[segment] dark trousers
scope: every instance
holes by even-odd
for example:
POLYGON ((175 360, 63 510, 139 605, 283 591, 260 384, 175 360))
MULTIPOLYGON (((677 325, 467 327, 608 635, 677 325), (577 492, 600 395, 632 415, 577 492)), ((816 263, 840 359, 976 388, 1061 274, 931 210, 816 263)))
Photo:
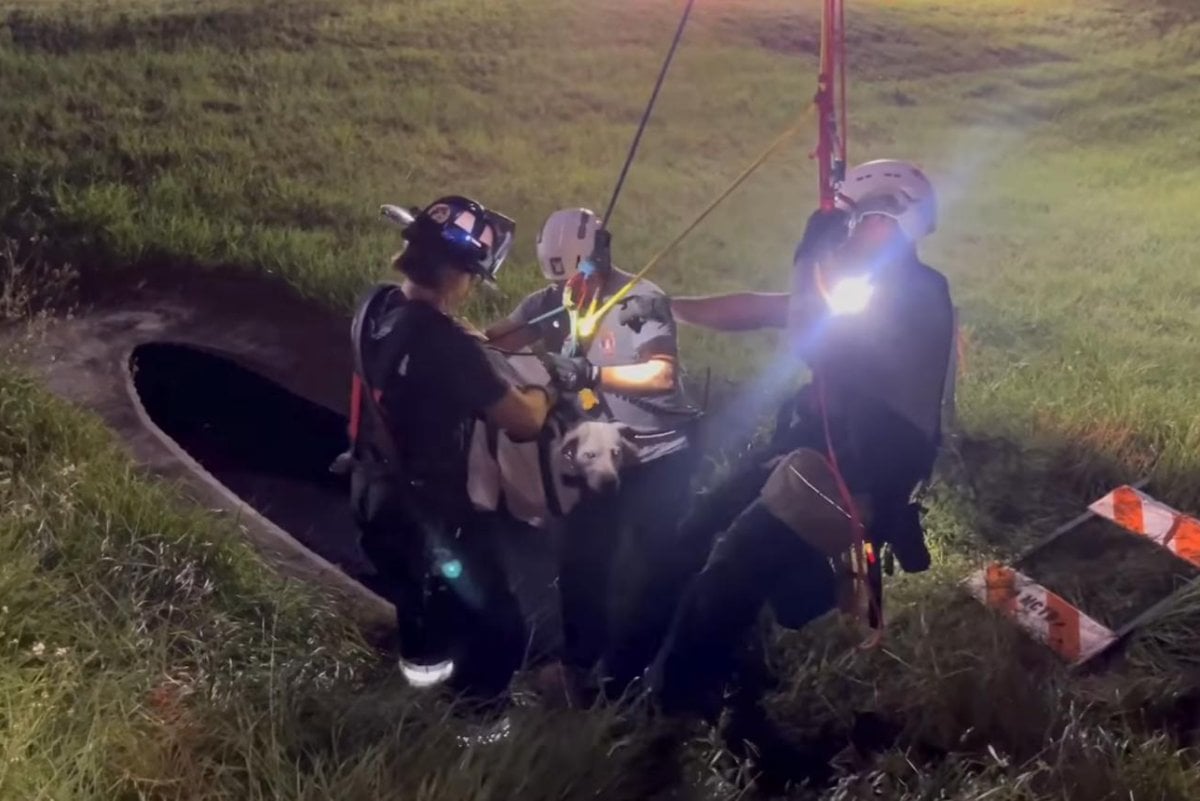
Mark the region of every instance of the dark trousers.
POLYGON ((380 575, 375 589, 396 607, 400 654, 409 661, 428 663, 451 659, 456 663, 451 685, 464 694, 477 699, 491 699, 504 692, 523 657, 526 626, 516 597, 512 591, 497 548, 507 522, 501 515, 467 512, 451 524, 429 512, 414 520, 413 504, 401 501, 386 481, 359 479, 354 486, 354 506, 362 536, 362 547, 380 575))
POLYGON ((563 663, 585 671, 600 662, 609 692, 620 694, 650 663, 662 642, 687 579, 703 563, 688 554, 705 550, 684 543, 680 524, 691 500, 691 481, 699 454, 690 448, 624 470, 616 496, 585 496, 568 517, 562 534, 559 583, 564 632, 563 663))
POLYGON ((770 460, 792 450, 796 443, 781 441, 749 454, 736 471, 712 491, 701 498, 683 527, 692 531, 685 539, 696 544, 716 541, 702 568, 687 587, 652 671, 652 686, 665 711, 689 711, 712 715, 719 709, 722 689, 736 668, 747 637, 765 604, 771 604, 780 622, 795 629, 833 609, 837 599, 837 579, 828 559, 767 511, 757 497, 771 470, 770 460))

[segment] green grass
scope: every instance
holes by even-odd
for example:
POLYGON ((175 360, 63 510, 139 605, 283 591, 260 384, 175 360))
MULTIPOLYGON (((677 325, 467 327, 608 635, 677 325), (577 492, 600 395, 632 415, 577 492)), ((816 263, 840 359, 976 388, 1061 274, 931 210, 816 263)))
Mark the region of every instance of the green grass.
MULTIPOLYGON (((1199 660, 1200 593, 1132 641, 1124 657, 1096 676, 1071 677, 1041 650, 963 599, 952 583, 986 555, 1009 553, 1070 516, 1115 481, 1152 473, 1156 495, 1184 508, 1200 509, 1200 432, 1195 253, 1200 247, 1194 110, 1200 101, 1200 13, 1189 0, 962 0, 850 1, 852 157, 917 158, 938 180, 945 213, 925 255, 950 276, 970 341, 960 398, 969 479, 954 470, 936 494, 930 533, 940 563, 932 576, 897 580, 889 598, 899 614, 886 649, 863 655, 837 624, 781 639, 774 655, 787 679, 772 710, 802 738, 844 736, 857 712, 876 710, 901 726, 900 741, 873 764, 855 764, 828 797, 1041 799, 1196 798, 1200 791, 1190 707, 1199 660)), ((532 237, 545 213, 567 204, 604 205, 680 7, 656 0, 573 3, 562 0, 274 0, 0 2, 0 225, 13 250, 5 259, 6 312, 59 286, 64 263, 94 280, 127 268, 234 266, 283 274, 306 292, 344 308, 399 244, 374 215, 380 202, 419 203, 450 189, 473 194, 518 218, 520 239, 500 297, 483 299, 471 312, 486 321, 537 284, 532 237)), ((444 704, 405 693, 322 604, 272 580, 229 527, 139 477, 99 429, 7 369, 0 377, 1 626, 0 798, 641 798, 664 776, 656 739, 638 733, 611 749, 604 716, 523 712, 505 745, 461 753, 444 704)), ((617 262, 638 268, 802 110, 813 89, 816 0, 711 0, 699 5, 613 222, 617 262)), ((778 287, 815 190, 806 134, 742 188, 652 276, 675 294, 778 287)), ((720 337, 686 332, 687 366, 735 382, 748 377, 769 351, 767 337, 720 337)), ((694 744, 680 758, 686 796, 736 795, 736 787, 701 782, 708 750, 694 744)))

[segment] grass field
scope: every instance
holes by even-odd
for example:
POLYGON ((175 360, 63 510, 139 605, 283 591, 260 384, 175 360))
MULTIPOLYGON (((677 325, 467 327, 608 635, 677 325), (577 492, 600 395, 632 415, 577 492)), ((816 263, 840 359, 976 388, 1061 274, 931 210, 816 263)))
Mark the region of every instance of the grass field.
MULTIPOLYGON (((1196 109, 1200 102, 1200 7, 1192 0, 849 0, 852 160, 896 155, 921 161, 942 189, 943 223, 924 254, 950 277, 970 342, 959 398, 971 484, 955 469, 939 488, 929 522, 940 566, 928 576, 896 579, 889 596, 898 616, 884 649, 862 654, 837 622, 779 640, 773 655, 786 678, 772 709, 800 742, 844 742, 857 713, 874 712, 897 724, 900 738, 873 761, 847 764, 823 796, 841 799, 1194 799, 1200 796, 1200 593, 1139 635, 1105 671, 1077 678, 961 596, 953 582, 987 555, 1009 553, 1072 515, 1115 481, 1152 473, 1156 495, 1182 508, 1200 509, 1200 306, 1196 109)), ((124 269, 233 266, 282 274, 310 294, 344 308, 398 245, 375 215, 379 202, 420 203, 445 190, 473 194, 519 220, 519 242, 499 295, 471 310, 485 321, 537 284, 532 237, 544 214, 562 205, 604 205, 681 6, 665 0, 402 0, 0 1, 0 210, 6 314, 20 313, 14 281, 43 290, 66 264, 95 282, 124 269)), ((444 702, 409 694, 322 604, 274 581, 229 526, 141 479, 101 429, 6 367, 0 370, 0 798, 370 799, 735 798, 739 781, 710 781, 713 749, 698 741, 677 754, 647 730, 610 742, 610 715, 520 711, 507 742, 463 752, 444 702)), ((612 224, 617 263, 638 268, 802 111, 813 90, 817 0, 701 0, 612 224)), ((784 286, 788 258, 816 193, 807 133, 745 186, 652 276, 675 294, 784 286)), ((687 367, 737 382, 769 354, 767 339, 686 332, 687 367)), ((1089 598, 1086 580, 1061 564, 1051 572, 1066 593, 1089 598)))

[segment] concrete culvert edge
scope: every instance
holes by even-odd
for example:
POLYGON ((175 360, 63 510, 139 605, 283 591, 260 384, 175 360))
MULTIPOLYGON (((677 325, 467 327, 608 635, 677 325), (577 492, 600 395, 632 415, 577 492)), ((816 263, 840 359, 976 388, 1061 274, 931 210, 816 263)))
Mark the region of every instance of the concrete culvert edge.
MULTIPOLYGON (((327 592, 373 643, 395 645, 395 614, 392 606, 372 590, 376 580, 361 550, 349 511, 348 490, 327 468, 346 443, 346 419, 351 370, 348 319, 335 311, 298 297, 290 287, 247 273, 155 274, 138 281, 103 286, 107 291, 68 315, 50 317, 35 327, 15 324, 0 328, 0 347, 53 394, 95 415, 115 434, 135 462, 153 476, 171 482, 202 507, 233 517, 245 536, 279 574, 327 592)), ((528 655, 534 663, 555 650, 559 637, 555 534, 521 527, 503 534, 502 558, 529 625, 528 655)))
POLYGON ((345 447, 345 419, 338 414, 295 395, 266 378, 213 352, 185 345, 159 342, 138 345, 132 352, 129 365, 136 398, 152 422, 214 478, 300 542, 369 587, 374 571, 357 545, 357 533, 347 505, 348 480, 331 473, 327 467, 345 447))
MULTIPOLYGON (((224 505, 255 525, 246 532, 265 552, 290 551, 311 563, 313 575, 300 577, 315 579, 353 597, 363 626, 378 633, 381 641, 393 630, 392 608, 375 595, 379 579, 359 544, 359 536, 348 505, 348 479, 330 473, 329 466, 346 445, 346 417, 300 396, 215 349, 167 341, 153 341, 134 346, 128 357, 127 388, 144 425, 184 464, 225 499, 224 505)), ((535 663, 556 648, 559 635, 553 540, 547 532, 515 526, 495 535, 504 539, 501 548, 505 566, 530 626, 528 655, 535 663)), ((284 572, 296 573, 289 563, 284 572)))
POLYGON ((155 341, 134 347, 127 356, 126 389, 143 426, 222 501, 222 507, 236 514, 247 536, 286 575, 316 582, 337 594, 371 640, 386 640, 395 628, 393 607, 369 590, 373 572, 359 549, 343 491, 335 477, 319 466, 329 450, 335 455, 344 442, 344 418, 296 395, 215 352, 192 346, 155 341))

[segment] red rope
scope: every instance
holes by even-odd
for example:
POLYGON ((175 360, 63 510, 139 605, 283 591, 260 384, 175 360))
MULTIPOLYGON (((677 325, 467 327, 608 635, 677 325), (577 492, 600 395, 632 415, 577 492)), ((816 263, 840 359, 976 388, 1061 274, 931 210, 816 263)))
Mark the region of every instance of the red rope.
POLYGON ((359 435, 361 415, 362 393, 362 380, 356 371, 352 378, 352 384, 350 401, 349 432, 349 437, 352 443, 356 442, 359 435))
POLYGON ((843 0, 835 0, 838 8, 838 29, 836 39, 836 59, 839 70, 840 91, 838 101, 840 112, 840 147, 839 158, 843 163, 847 163, 848 155, 847 141, 848 137, 846 78, 845 37, 845 23, 844 4, 843 0))
POLYGON ((857 505, 840 469, 832 440, 824 381, 817 377, 814 382, 816 386, 819 409, 823 427, 827 452, 824 458, 833 476, 845 510, 850 517, 852 533, 852 556, 858 563, 854 567, 856 581, 860 579, 866 582, 870 596, 870 610, 878 624, 878 628, 882 629, 882 600, 870 580, 870 569, 876 564, 877 556, 873 547, 870 548, 865 536, 865 528, 857 505))
POLYGON ((845 99, 846 87, 844 27, 844 5, 842 0, 824 0, 821 27, 820 59, 816 102, 818 109, 818 131, 817 156, 819 166, 820 202, 822 210, 831 211, 835 205, 835 162, 845 163, 847 147, 847 116, 845 99))

